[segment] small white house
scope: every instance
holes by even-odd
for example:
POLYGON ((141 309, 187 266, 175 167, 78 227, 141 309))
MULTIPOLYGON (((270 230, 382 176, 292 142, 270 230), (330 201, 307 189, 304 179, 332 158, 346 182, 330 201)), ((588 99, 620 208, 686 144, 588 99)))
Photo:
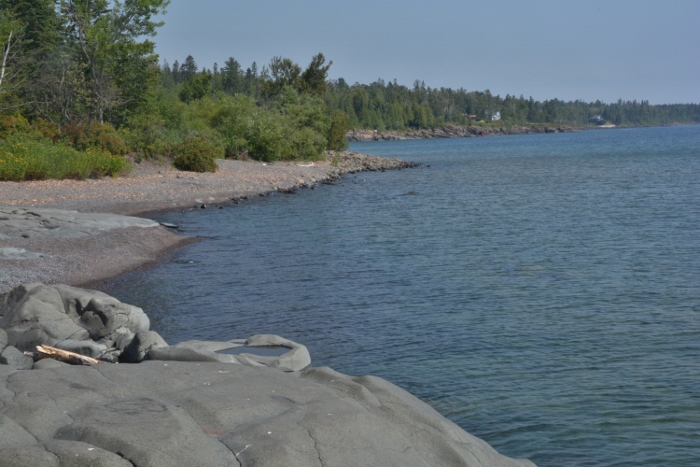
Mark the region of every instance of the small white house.
POLYGON ((501 115, 500 111, 495 111, 497 112, 493 112, 491 119, 493 121, 497 121, 501 120, 501 115))

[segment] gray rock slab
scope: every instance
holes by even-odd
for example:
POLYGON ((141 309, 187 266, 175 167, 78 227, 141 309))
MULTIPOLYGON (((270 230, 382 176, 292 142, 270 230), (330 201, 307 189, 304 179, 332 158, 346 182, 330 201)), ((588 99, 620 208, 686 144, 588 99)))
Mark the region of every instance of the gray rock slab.
POLYGON ((214 352, 199 351, 188 347, 175 345, 173 346, 152 349, 146 356, 144 360, 167 361, 190 362, 212 362, 240 364, 239 360, 233 355, 218 354, 214 352))
POLYGON ((66 367, 70 366, 69 364, 55 359, 49 358, 45 358, 34 362, 32 369, 35 370, 47 369, 56 368, 66 367))
POLYGON ((6 239, 23 237, 28 238, 77 238, 89 236, 117 228, 136 227, 157 227, 158 223, 148 219, 104 213, 85 213, 69 210, 38 208, 25 209, 12 206, 0 206, 0 239, 6 239))
POLYGON ((4 415, 0 414, 0 433, 3 433, 0 437, 0 449, 12 447, 32 446, 38 443, 35 437, 12 419, 4 415))
POLYGON ((83 442, 79 442, 59 440, 49 440, 43 441, 43 445, 47 451, 53 453, 59 460, 61 466, 80 467, 133 467, 133 464, 122 457, 116 454, 83 442))
POLYGON ((104 293, 62 285, 27 284, 17 287, 9 292, 0 296, 0 327, 6 331, 8 344, 12 345, 23 351, 34 351, 37 345, 43 344, 79 353, 95 358, 117 359, 124 348, 117 348, 116 343, 125 335, 132 335, 148 331, 150 323, 148 318, 141 308, 126 304, 104 293))
POLYGON ((3 467, 28 467, 32 466, 51 467, 61 467, 59 458, 54 454, 47 451, 39 445, 28 447, 11 447, 0 449, 0 457, 3 467))
POLYGON ((30 252, 22 248, 18 248, 4 247, 0 249, 0 257, 3 257, 7 259, 19 260, 24 259, 32 259, 39 258, 44 256, 42 253, 30 252))
POLYGON ((147 397, 137 397, 89 406, 72 412, 73 423, 60 428, 54 437, 58 439, 86 442, 112 452, 118 452, 132 463, 139 466, 196 465, 227 466, 236 464, 236 459, 232 452, 214 438, 207 435, 190 415, 182 408, 170 403, 147 397), (144 426, 145 418, 149 422, 144 426))
MULTIPOLYGON (((284 354, 278 357, 256 358, 256 360, 273 368, 277 368, 286 371, 299 371, 307 367, 311 364, 311 357, 306 347, 302 345, 280 336, 268 334, 261 334, 250 337, 246 341, 246 346, 257 347, 276 346, 289 348, 290 350, 284 354)), ((250 355, 246 354, 247 358, 250 355)))
POLYGON ((135 334, 133 338, 125 348, 121 356, 121 361, 128 363, 140 363, 151 350, 159 348, 165 348, 169 346, 160 335, 153 331, 142 331, 135 334))
POLYGON ((7 365, 18 370, 27 370, 32 368, 33 364, 33 359, 24 355, 20 350, 13 346, 7 346, 0 355, 0 365, 7 365))
POLYGON ((311 364, 310 354, 305 346, 276 335, 257 335, 244 340, 238 339, 227 341, 201 341, 195 340, 182 342, 173 346, 167 347, 154 348, 145 358, 150 360, 175 361, 237 363, 249 366, 265 366, 289 372, 300 371, 307 367, 311 364), (254 348, 263 349, 267 347, 288 349, 282 355, 276 356, 258 355, 254 353, 254 348), (220 352, 239 348, 251 348, 250 352, 233 355, 220 352))
MULTIPOLYGON (((327 368, 313 368, 303 372, 286 373, 273 368, 201 362, 151 361, 135 364, 101 364, 91 367, 72 366, 36 371, 16 371, 0 380, 0 413, 14 422, 4 422, 31 447, 32 438, 48 453, 59 459, 62 454, 50 443, 59 442, 81 443, 113 453, 138 466, 187 465, 232 465, 337 466, 360 465, 403 466, 533 466, 530 462, 511 459, 500 455, 485 442, 468 434, 408 393, 381 379, 372 377, 352 378, 327 368)), ((19 465, 53 465, 36 463, 42 453, 33 447, 19 465)))

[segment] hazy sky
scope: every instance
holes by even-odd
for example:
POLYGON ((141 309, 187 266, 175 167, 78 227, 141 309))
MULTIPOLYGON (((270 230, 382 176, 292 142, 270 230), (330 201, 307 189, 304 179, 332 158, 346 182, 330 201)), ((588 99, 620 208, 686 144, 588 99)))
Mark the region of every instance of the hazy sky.
POLYGON ((342 77, 349 83, 368 84, 380 78, 409 86, 418 78, 429 86, 486 90, 501 95, 531 96, 538 100, 555 98, 586 101, 649 100, 651 104, 700 102, 700 0, 670 0, 665 2, 645 0, 582 1, 574 0, 494 0, 490 1, 452 0, 415 1, 360 0, 339 2, 331 0, 172 0, 156 40, 158 54, 172 64, 192 54, 200 68, 222 63, 232 55, 245 69, 255 61, 261 69, 274 56, 288 57, 306 68, 312 56, 321 51, 333 63, 328 74, 331 79, 342 77))

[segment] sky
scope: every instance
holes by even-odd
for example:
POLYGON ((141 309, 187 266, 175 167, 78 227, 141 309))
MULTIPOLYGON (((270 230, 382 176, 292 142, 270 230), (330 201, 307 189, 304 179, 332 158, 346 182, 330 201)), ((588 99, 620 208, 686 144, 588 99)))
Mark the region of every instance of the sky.
POLYGON ((411 87, 416 80, 424 81, 427 86, 490 92, 495 95, 531 96, 537 100, 551 99, 614 102, 619 100, 647 100, 652 104, 677 103, 700 103, 700 0, 669 0, 664 2, 645 0, 493 0, 489 1, 455 0, 415 1, 360 0, 340 2, 333 0, 171 0, 155 41, 161 60, 182 62, 191 54, 200 68, 221 65, 232 56, 246 69, 255 61, 260 69, 276 56, 288 57, 305 68, 319 51, 333 63, 329 71, 329 79, 343 78, 349 83, 369 84, 381 78, 411 87))

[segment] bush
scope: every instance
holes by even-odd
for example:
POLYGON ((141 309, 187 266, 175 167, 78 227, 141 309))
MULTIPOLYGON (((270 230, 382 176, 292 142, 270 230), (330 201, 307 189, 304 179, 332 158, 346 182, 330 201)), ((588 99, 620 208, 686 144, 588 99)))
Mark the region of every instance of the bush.
POLYGON ((127 146, 120 134, 108 123, 100 123, 94 120, 88 123, 78 122, 74 122, 66 126, 62 130, 62 134, 67 143, 79 150, 84 151, 90 148, 95 148, 116 155, 124 155, 128 151, 127 146))
POLYGON ((224 149, 220 146, 214 145, 207 139, 198 135, 196 136, 191 136, 181 143, 174 146, 173 150, 175 157, 173 164, 177 169, 185 171, 202 172, 215 172, 217 168, 215 160, 224 156, 224 149))
POLYGON ((327 143, 326 139, 319 133, 308 127, 304 127, 292 132, 288 137, 289 147, 288 154, 285 155, 287 160, 319 160, 327 143))
POLYGON ((0 137, 5 138, 11 137, 12 135, 19 134, 25 134, 30 132, 30 124, 22 115, 2 115, 0 118, 0 137))
POLYGON ((105 151, 95 148, 90 148, 85 151, 79 151, 67 146, 31 136, 15 135, 0 142, 0 180, 9 181, 39 180, 50 179, 63 179, 67 178, 78 179, 94 178, 104 176, 116 176, 125 169, 126 163, 123 157, 113 155, 105 151))
POLYGON ((246 138, 247 133, 253 119, 258 110, 253 99, 247 96, 239 94, 231 97, 227 96, 222 96, 217 99, 218 106, 215 111, 211 114, 210 124, 212 128, 216 130, 222 139, 225 147, 226 157, 236 157, 241 153, 248 150, 248 142, 246 138))
POLYGON ((270 112, 260 112, 253 120, 248 132, 247 137, 249 152, 250 157, 257 160, 269 161, 281 160, 287 152, 286 148, 287 144, 283 125, 281 115, 270 112))
POLYGON ((349 123, 348 116, 344 111, 337 110, 332 113, 331 118, 330 126, 328 134, 328 144, 327 149, 332 150, 344 150, 348 148, 348 142, 346 136, 350 128, 349 123))

